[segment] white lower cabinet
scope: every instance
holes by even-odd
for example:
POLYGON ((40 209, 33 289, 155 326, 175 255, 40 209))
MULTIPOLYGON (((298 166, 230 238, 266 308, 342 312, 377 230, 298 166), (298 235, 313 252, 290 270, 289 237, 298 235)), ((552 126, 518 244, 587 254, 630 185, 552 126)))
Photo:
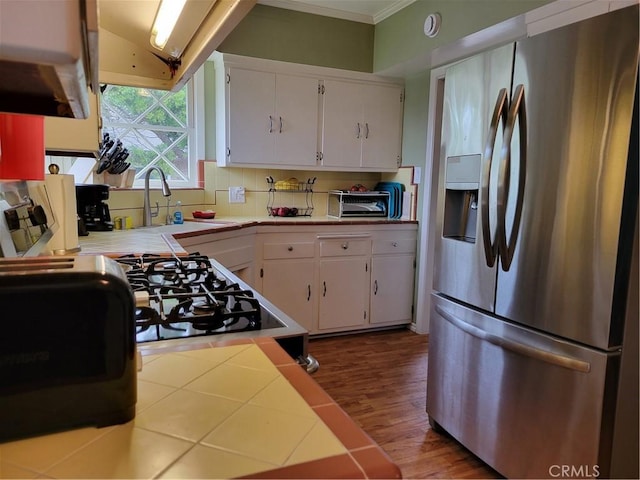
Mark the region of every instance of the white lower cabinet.
POLYGON ((263 253, 257 261, 260 271, 259 287, 262 294, 312 334, 323 334, 408 324, 412 322, 417 228, 415 224, 396 225, 341 226, 338 230, 332 226, 299 227, 304 233, 297 233, 295 227, 287 227, 287 233, 267 233, 258 235, 256 251, 263 253))
POLYGON ((202 234, 179 239, 181 246, 189 252, 199 252, 214 258, 260 292, 263 296, 313 335, 362 330, 408 324, 412 321, 413 309, 417 224, 377 224, 358 225, 314 225, 260 226, 224 232, 202 234))
POLYGON ((411 321, 413 312, 414 274, 414 267, 415 255, 407 254, 394 256, 374 257, 372 261, 371 278, 370 315, 369 323, 379 325, 386 324, 407 323, 411 321))
POLYGON ((317 293, 314 279, 315 271, 314 245, 313 241, 285 241, 288 239, 271 236, 262 243, 263 261, 260 273, 262 287, 261 294, 307 330, 313 330, 313 322, 317 293))
POLYGON ((368 320, 368 307, 370 275, 369 266, 370 240, 354 240, 346 238, 331 240, 320 240, 320 259, 318 264, 320 293, 318 315, 318 332, 363 328, 368 320))
POLYGON ((280 261, 266 261, 263 266, 263 276, 270 281, 263 283, 262 295, 292 318, 305 329, 312 330, 313 326, 314 298, 316 294, 313 280, 314 272, 314 259, 308 260, 301 259, 293 261, 286 260, 280 261))
POLYGON ((379 326, 390 324, 405 323, 411 322, 413 314, 413 307, 416 247, 417 243, 417 232, 413 230, 400 232, 382 232, 375 236, 372 248, 370 312, 370 323, 379 326))

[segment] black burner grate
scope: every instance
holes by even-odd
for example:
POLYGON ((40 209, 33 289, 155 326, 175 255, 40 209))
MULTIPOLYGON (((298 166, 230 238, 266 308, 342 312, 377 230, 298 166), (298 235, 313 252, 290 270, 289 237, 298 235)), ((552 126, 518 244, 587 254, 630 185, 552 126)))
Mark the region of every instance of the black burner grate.
POLYGON ((262 329, 262 308, 251 290, 244 290, 236 283, 231 283, 212 267, 208 257, 197 254, 191 254, 183 257, 165 257, 154 255, 128 255, 115 259, 122 264, 132 289, 136 292, 147 292, 150 305, 136 308, 137 341, 140 342, 253 330, 262 329))

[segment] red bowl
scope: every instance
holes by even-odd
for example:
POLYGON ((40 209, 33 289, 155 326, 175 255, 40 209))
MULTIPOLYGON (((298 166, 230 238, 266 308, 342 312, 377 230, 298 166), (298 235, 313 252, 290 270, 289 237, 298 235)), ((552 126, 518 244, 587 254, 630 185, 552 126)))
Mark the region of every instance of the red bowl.
POLYGON ((199 211, 194 211, 192 212, 193 218, 210 219, 216 218, 215 217, 216 212, 211 210, 205 211, 201 211, 197 210, 199 211))

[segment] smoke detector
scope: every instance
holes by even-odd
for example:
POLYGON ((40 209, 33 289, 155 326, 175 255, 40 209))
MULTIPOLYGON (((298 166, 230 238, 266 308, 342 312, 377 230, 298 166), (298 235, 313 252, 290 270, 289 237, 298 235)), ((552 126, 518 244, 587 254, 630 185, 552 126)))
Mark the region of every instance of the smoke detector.
POLYGON ((439 32, 441 23, 441 17, 439 13, 432 13, 427 16, 424 25, 424 33, 427 37, 432 38, 436 36, 439 32))

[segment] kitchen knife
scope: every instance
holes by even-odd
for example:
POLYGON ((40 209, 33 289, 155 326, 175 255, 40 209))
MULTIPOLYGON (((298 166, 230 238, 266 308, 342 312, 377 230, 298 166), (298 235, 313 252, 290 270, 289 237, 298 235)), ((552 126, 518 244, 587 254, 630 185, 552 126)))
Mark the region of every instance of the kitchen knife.
POLYGON ((99 152, 99 161, 101 161, 112 147, 115 143, 114 140, 107 140, 107 141, 103 143, 102 147, 99 152))
POLYGON ((109 156, 111 152, 115 149, 114 145, 115 141, 112 139, 106 142, 103 146, 102 152, 98 160, 98 164, 96 169, 96 173, 101 173, 109 167, 109 156))
POLYGON ((95 173, 99 174, 110 168, 114 160, 118 154, 122 149, 122 143, 119 139, 116 144, 99 163, 95 173))
POLYGON ((109 169, 109 173, 114 174, 118 174, 123 172, 129 166, 125 163, 125 159, 128 158, 129 154, 128 150, 125 148, 118 154, 116 159, 109 169))

